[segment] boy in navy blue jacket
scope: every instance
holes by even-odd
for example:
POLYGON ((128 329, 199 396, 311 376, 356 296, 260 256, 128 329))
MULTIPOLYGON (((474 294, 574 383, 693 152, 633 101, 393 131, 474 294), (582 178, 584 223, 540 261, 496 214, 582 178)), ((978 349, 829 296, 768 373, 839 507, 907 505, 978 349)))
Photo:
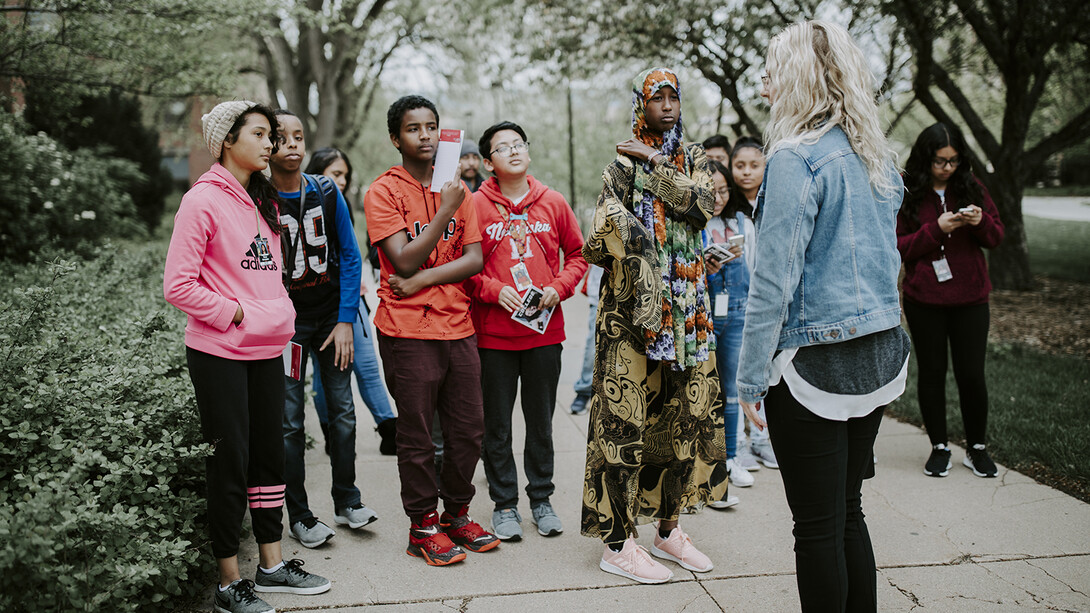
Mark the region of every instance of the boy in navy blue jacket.
MULTIPOLYGON (((328 405, 335 522, 356 529, 373 522, 378 516, 363 504, 355 480, 355 445, 356 423, 350 380, 353 351, 352 325, 358 314, 361 274, 361 258, 345 200, 333 183, 323 176, 302 174, 301 167, 306 153, 302 122, 292 112, 277 110, 282 144, 270 160, 272 181, 284 202, 279 218, 286 231, 282 237, 285 283, 297 313, 293 341, 302 345, 303 372, 308 354, 315 350, 328 405)), ((291 535, 308 548, 318 547, 336 534, 309 510, 305 488, 304 381, 287 378, 284 426, 286 497, 291 535)))

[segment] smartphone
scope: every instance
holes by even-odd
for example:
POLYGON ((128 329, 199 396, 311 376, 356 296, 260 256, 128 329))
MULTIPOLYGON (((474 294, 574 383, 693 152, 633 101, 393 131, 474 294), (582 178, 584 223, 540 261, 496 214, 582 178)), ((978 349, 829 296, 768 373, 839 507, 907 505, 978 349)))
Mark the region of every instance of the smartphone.
POLYGON ((958 209, 957 213, 960 215, 972 213, 973 209, 970 207, 964 207, 959 209, 958 209))
POLYGON ((705 257, 714 260, 721 265, 730 261, 736 257, 736 256, 725 248, 720 244, 713 243, 704 250, 705 257))
POLYGON ((731 247, 739 247, 744 245, 745 241, 745 235, 741 234, 735 234, 728 238, 728 245, 731 247))

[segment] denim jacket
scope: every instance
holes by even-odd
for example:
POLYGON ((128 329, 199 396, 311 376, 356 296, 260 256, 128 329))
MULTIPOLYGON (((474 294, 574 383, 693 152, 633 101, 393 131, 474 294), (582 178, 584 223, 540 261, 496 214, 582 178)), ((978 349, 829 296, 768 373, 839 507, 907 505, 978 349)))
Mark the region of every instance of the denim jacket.
MULTIPOLYGON (((745 311, 750 281, 750 272, 744 257, 738 257, 727 263, 715 274, 708 274, 708 288, 711 298, 713 313, 715 312, 716 298, 724 293, 728 295, 729 310, 733 311, 738 310, 745 311)), ((740 232, 745 232, 745 221, 743 212, 737 212, 735 219, 740 232)), ((705 231, 705 248, 709 241, 706 229, 705 231)), ((753 237, 748 237, 751 241, 753 237)))
POLYGON ((872 190, 864 163, 854 152, 844 132, 836 125, 814 143, 793 145, 779 149, 769 158, 758 200, 756 225, 759 238, 755 269, 752 273, 737 382, 740 400, 755 404, 767 394, 772 357, 780 349, 845 341, 895 327, 901 322, 897 283, 901 261, 896 242, 896 217, 903 194, 901 179, 891 164, 888 172, 898 189, 890 194, 879 194, 872 190))

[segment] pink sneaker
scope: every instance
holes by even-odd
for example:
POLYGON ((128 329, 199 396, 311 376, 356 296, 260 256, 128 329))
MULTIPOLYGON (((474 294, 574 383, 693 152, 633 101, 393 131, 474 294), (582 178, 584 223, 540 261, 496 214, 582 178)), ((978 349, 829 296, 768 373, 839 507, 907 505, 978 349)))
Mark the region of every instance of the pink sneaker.
POLYGON ((685 569, 695 572, 707 572, 713 569, 713 564, 707 556, 695 548, 689 536, 677 526, 671 532, 667 539, 663 539, 656 531, 651 552, 657 557, 670 560, 679 564, 685 569))
POLYGON ((623 548, 620 552, 614 552, 607 546, 600 562, 600 568, 604 571, 618 575, 646 584, 655 584, 667 582, 672 579, 673 573, 660 563, 651 558, 646 549, 638 545, 632 537, 625 541, 623 548))

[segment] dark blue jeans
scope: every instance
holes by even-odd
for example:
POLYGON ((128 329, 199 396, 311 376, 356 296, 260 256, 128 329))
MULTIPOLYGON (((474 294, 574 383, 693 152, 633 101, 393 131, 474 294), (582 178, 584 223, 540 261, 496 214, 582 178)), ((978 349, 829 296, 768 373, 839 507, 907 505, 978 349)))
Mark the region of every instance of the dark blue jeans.
POLYGON ((485 429, 481 454, 489 487, 489 493, 497 510, 518 507, 517 471, 513 454, 512 421, 514 403, 521 379, 521 402, 526 431, 523 454, 524 471, 528 482, 526 490, 531 506, 548 501, 553 493, 554 454, 552 424, 561 365, 561 344, 556 344, 518 351, 479 349, 485 429))
MULTIPOLYGON (((376 425, 395 416, 389 401, 378 363, 374 340, 374 333, 361 297, 361 304, 357 318, 353 325, 354 360, 352 366, 360 395, 372 415, 376 425)), ((324 425, 328 423, 328 412, 320 372, 314 372, 313 381, 314 402, 320 423, 324 425)))
MULTIPOLYGON (((301 371, 305 373, 307 360, 313 351, 318 357, 316 367, 320 371, 327 403, 330 443, 330 459, 332 467, 332 497, 336 509, 355 505, 361 501, 360 493, 355 484, 355 453, 356 419, 351 388, 351 369, 339 370, 334 363, 335 350, 332 343, 323 351, 318 350, 337 323, 337 312, 333 311, 327 318, 320 320, 300 317, 296 319, 293 341, 302 345, 302 362, 301 371)), ((285 474, 287 487, 286 500, 290 524, 313 517, 309 508, 305 486, 304 382, 286 377, 286 399, 284 415, 285 474)))
POLYGON ((879 407, 866 416, 845 421, 833 421, 817 416, 796 401, 783 381, 770 389, 765 400, 771 442, 777 457, 786 495, 794 522, 796 577, 803 612, 876 612, 876 567, 871 543, 861 507, 861 484, 873 462, 873 446, 885 407, 879 407))

